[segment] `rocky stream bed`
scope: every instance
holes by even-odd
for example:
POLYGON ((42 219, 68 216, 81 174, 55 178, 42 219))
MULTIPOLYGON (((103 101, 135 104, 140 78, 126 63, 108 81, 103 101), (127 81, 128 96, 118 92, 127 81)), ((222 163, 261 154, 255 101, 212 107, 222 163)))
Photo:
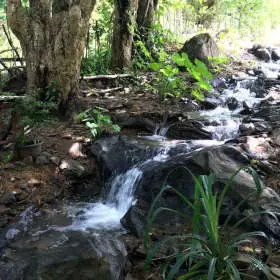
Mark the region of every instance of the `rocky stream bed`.
MULTIPOLYGON (((264 187, 262 194, 249 200, 240 212, 235 215, 236 220, 241 219, 253 211, 269 209, 274 202, 273 211, 280 213, 280 200, 277 182, 279 173, 280 121, 280 63, 261 63, 258 69, 240 72, 231 78, 218 78, 213 81, 214 90, 201 105, 187 101, 162 107, 155 98, 140 92, 131 92, 129 100, 123 91, 103 96, 96 96, 90 101, 93 106, 97 105, 106 108, 122 129, 121 135, 102 138, 87 146, 88 153, 93 160, 100 187, 98 198, 87 197, 83 196, 80 201, 65 199, 45 209, 30 206, 22 212, 15 223, 9 225, 0 232, 0 280, 47 280, 60 279, 130 280, 144 279, 143 262, 145 255, 142 243, 143 232, 149 208, 157 193, 165 182, 177 188, 190 198, 194 196, 194 185, 192 176, 179 167, 186 166, 196 175, 214 173, 221 189, 236 170, 253 162, 256 169, 263 179, 264 187), (276 178, 276 186, 273 185, 271 178, 276 178)), ((276 253, 280 244, 280 232, 279 215, 250 218, 243 230, 262 230, 268 235, 276 253)), ((235 179, 234 187, 230 191, 223 214, 226 216, 239 201, 245 198, 256 186, 249 172, 241 171, 235 179)), ((84 167, 73 160, 62 160, 57 163, 57 168, 66 173, 73 183, 79 184, 86 177, 84 167)), ((160 233, 171 234, 188 229, 185 221, 164 215, 159 217, 156 225, 160 233)), ((159 202, 161 206, 170 207, 191 214, 189 209, 183 208, 182 202, 171 193, 167 193, 159 202)), ((275 255, 270 262, 275 279, 279 279, 280 259, 275 255)), ((149 279, 161 279, 155 274, 151 273, 149 279)), ((2 198, 0 206, 6 205, 2 198)))

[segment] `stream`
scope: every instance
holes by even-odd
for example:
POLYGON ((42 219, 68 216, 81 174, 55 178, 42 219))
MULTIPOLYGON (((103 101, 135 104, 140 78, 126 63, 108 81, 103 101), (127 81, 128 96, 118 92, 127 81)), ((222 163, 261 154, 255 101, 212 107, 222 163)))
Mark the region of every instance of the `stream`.
MULTIPOLYGON (((234 168, 237 161, 242 163, 243 158, 235 148, 226 146, 242 136, 248 136, 257 132, 266 134, 270 132, 272 128, 263 118, 254 115, 260 105, 271 97, 264 92, 262 79, 256 76, 247 76, 247 78, 227 80, 219 80, 219 85, 206 101, 211 104, 211 109, 203 109, 190 114, 190 119, 200 124, 202 130, 211 133, 212 139, 182 140, 170 139, 165 135, 170 127, 163 123, 154 135, 112 137, 112 139, 101 139, 92 150, 99 151, 99 160, 106 168, 107 176, 100 201, 72 203, 65 202, 51 211, 43 213, 33 207, 29 208, 22 213, 17 223, 11 226, 0 238, 2 257, 0 264, 0 280, 35 279, 45 280, 52 279, 101 279, 116 280, 125 278, 127 250, 120 237, 128 231, 139 233, 142 229, 139 220, 139 201, 146 201, 151 202, 150 192, 151 186, 157 185, 154 190, 160 187, 169 170, 178 165, 187 161, 191 169, 196 170, 200 175, 205 169, 215 171, 215 167, 211 166, 211 160, 219 160, 219 157, 210 157, 210 151, 219 155, 230 158, 227 168, 234 168), (208 163, 201 163, 207 151, 208 163), (106 166, 106 159, 110 162, 110 167, 106 166), (196 163, 200 161, 201 166, 196 163)), ((268 79, 277 79, 280 73, 280 65, 276 63, 261 63, 262 70, 268 79)), ((164 203, 178 204, 171 198, 167 198, 164 203)), ((230 171, 229 169, 216 171, 222 173, 220 177, 230 171)), ((176 182, 178 174, 172 180, 176 182)), ((275 232, 280 230, 275 226, 275 232)), ((191 196, 192 191, 188 190, 191 196)))

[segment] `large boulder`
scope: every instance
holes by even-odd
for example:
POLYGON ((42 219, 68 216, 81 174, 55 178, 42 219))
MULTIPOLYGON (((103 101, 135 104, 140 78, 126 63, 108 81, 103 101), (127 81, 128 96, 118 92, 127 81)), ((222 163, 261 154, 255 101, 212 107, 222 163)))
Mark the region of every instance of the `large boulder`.
MULTIPOLYGON (((222 189, 225 184, 228 183, 233 174, 240 168, 249 164, 250 160, 239 148, 229 145, 223 145, 221 146, 211 147, 196 151, 192 153, 177 154, 164 162, 158 163, 151 163, 143 168, 143 174, 142 183, 139 187, 136 193, 137 202, 128 212, 122 221, 135 235, 142 236, 145 225, 148 209, 157 194, 165 183, 175 187, 189 198, 192 199, 194 195, 194 185, 192 177, 184 168, 185 166, 196 175, 207 174, 211 173, 215 175, 218 188, 222 189)), ((229 211, 249 194, 256 190, 255 182, 250 174, 242 169, 236 176, 229 192, 228 197, 230 206, 229 211)), ((270 203, 279 203, 280 198, 272 189, 264 187, 262 194, 258 197, 255 196, 246 203, 247 211, 257 211, 270 208, 270 203)), ((280 227, 276 227, 276 223, 268 215, 250 220, 252 227, 261 230, 263 229, 275 236, 280 233, 280 227)), ((167 192, 158 203, 158 206, 166 207, 185 212, 186 215, 191 212, 173 192, 167 192)), ((164 213, 164 215, 158 218, 157 225, 165 225, 166 228, 173 228, 180 223, 180 219, 167 218, 168 214, 164 213)), ((237 218, 240 219, 247 215, 245 209, 237 218)))
POLYGON ((264 47, 260 45, 254 45, 250 50, 249 48, 248 52, 253 54, 256 57, 261 60, 266 61, 264 62, 269 62, 271 59, 272 58, 270 49, 264 47))
POLYGON ((94 234, 87 232, 68 230, 66 229, 70 222, 68 218, 55 212, 50 212, 49 214, 41 213, 28 225, 26 224, 23 231, 17 231, 17 234, 12 236, 13 227, 19 227, 23 221, 20 220, 8 230, 5 237, 0 235, 0 266, 0 280, 52 280, 54 279, 67 280, 77 279, 82 280, 117 280, 122 279, 126 263, 126 251, 123 244, 118 239, 116 235, 105 233, 101 235, 94 234), (1 239, 7 240, 1 249, 1 239), (48 225, 53 225, 53 229, 48 225))
POLYGON ((182 53, 187 53, 190 59, 193 61, 196 59, 198 59, 208 64, 209 62, 209 58, 219 57, 220 56, 220 52, 218 47, 216 43, 212 37, 207 33, 203 33, 195 36, 186 42, 183 47, 180 51, 182 53))

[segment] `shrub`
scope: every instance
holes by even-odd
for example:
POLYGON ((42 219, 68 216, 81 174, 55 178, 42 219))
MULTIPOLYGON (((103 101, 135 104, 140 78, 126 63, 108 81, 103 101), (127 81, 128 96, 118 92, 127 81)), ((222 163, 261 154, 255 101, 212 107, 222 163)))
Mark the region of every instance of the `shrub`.
POLYGON ((186 94, 190 87, 187 83, 179 74, 179 67, 185 69, 191 76, 196 82, 191 86, 191 93, 193 97, 200 101, 204 101, 204 96, 203 92, 213 90, 210 81, 212 80, 213 76, 209 71, 206 65, 202 62, 196 59, 194 63, 190 60, 187 54, 184 53, 180 54, 174 54, 171 58, 174 64, 172 65, 171 63, 167 64, 165 59, 163 58, 160 59, 161 63, 151 63, 149 68, 157 72, 153 85, 161 95, 165 97, 165 96, 169 95, 177 97, 181 97, 186 94))
MULTIPOLYGON (((257 279, 239 268, 237 263, 240 257, 246 258, 249 262, 248 267, 261 271, 269 280, 269 271, 266 265, 261 261, 259 256, 257 256, 253 242, 250 238, 255 237, 267 238, 265 234, 259 231, 246 233, 236 237, 231 234, 234 230, 237 227, 249 217, 244 218, 234 225, 228 226, 233 214, 252 196, 260 194, 261 190, 261 184, 254 170, 250 168, 248 170, 253 176, 256 186, 256 191, 248 195, 248 198, 238 204, 228 217, 223 225, 219 223, 224 198, 234 179, 235 174, 219 195, 214 192, 214 175, 207 176, 193 177, 195 182, 195 190, 194 201, 192 202, 176 189, 169 186, 164 187, 158 195, 153 203, 148 216, 148 226, 145 235, 145 245, 148 251, 146 262, 146 266, 150 265, 155 255, 162 246, 171 242, 176 243, 178 249, 177 253, 166 258, 165 268, 163 273, 164 279, 169 280, 176 279, 180 280, 187 279, 208 279, 230 280, 247 279, 257 279), (192 234, 171 236, 167 237, 150 247, 149 233, 156 218, 162 211, 167 211, 183 216, 183 214, 172 209, 164 208, 155 208, 156 203, 162 196, 166 190, 172 191, 180 197, 193 211, 192 226, 192 234), (251 251, 250 253, 240 250, 249 244, 251 251)), ((252 215, 269 214, 267 210, 252 215)))
POLYGON ((95 138, 100 135, 105 133, 106 134, 119 133, 120 131, 120 127, 112 122, 111 117, 102 113, 101 108, 97 108, 93 109, 89 109, 83 112, 78 115, 77 119, 83 122, 87 126, 90 131, 91 135, 95 138))

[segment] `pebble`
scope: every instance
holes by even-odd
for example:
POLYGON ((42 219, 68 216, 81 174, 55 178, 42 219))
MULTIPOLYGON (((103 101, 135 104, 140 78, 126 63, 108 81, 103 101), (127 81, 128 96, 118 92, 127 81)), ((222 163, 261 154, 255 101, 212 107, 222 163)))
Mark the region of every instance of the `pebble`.
POLYGON ((28 186, 31 187, 37 187, 41 185, 41 183, 38 179, 32 178, 28 181, 28 186))
POLYGON ((52 156, 50 159, 51 162, 57 166, 59 166, 60 162, 60 159, 58 157, 52 156))

